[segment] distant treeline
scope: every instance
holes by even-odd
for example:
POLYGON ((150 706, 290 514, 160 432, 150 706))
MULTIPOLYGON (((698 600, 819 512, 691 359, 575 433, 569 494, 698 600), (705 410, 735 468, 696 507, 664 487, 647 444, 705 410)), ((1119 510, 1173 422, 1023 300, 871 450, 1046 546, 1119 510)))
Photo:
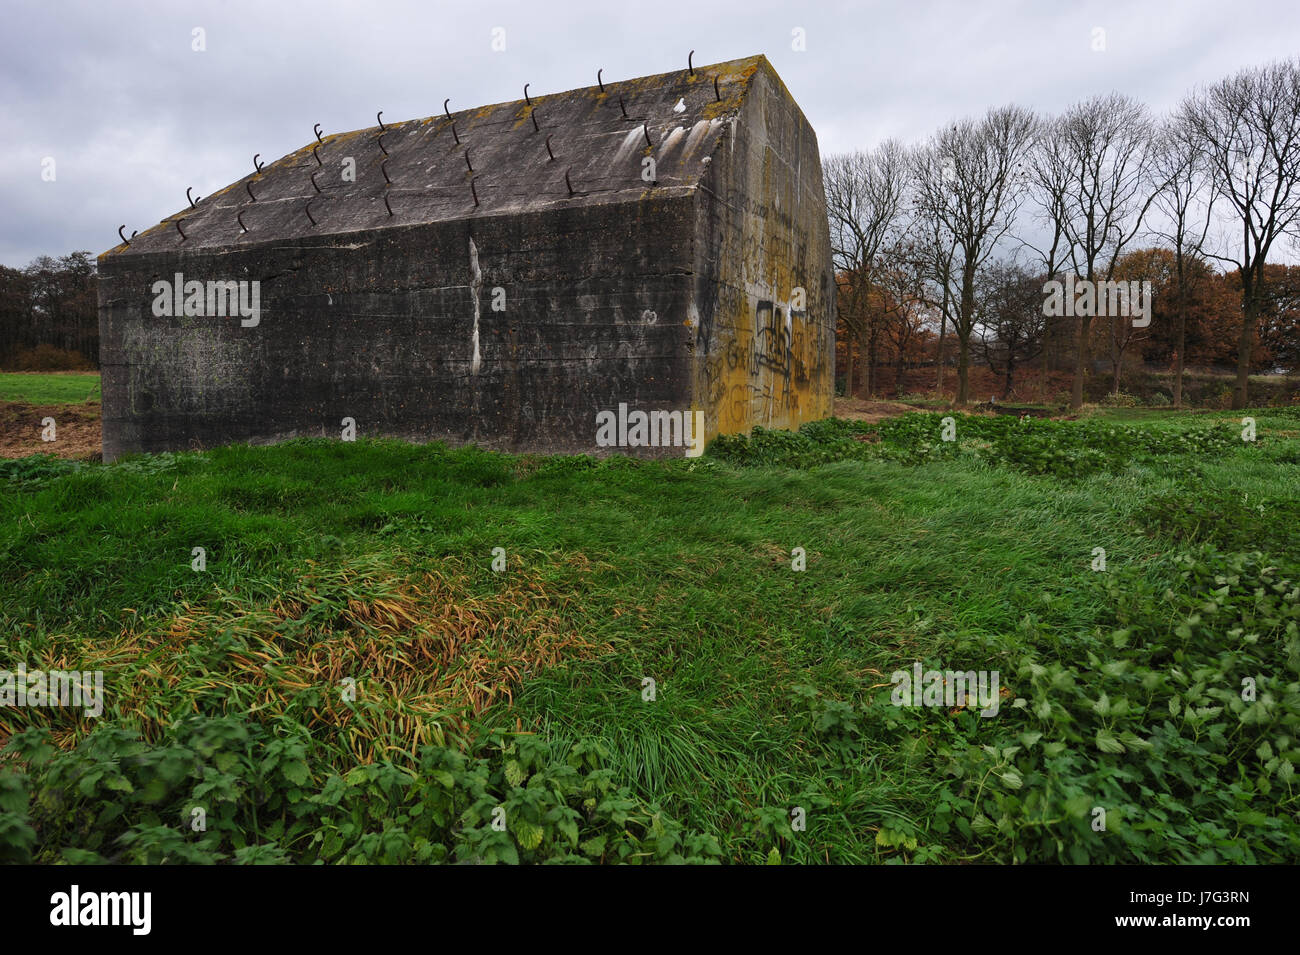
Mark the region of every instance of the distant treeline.
POLYGON ((89 251, 79 251, 60 257, 40 256, 22 270, 0 265, 0 370, 75 370, 81 368, 99 368, 99 334, 95 280, 97 264, 89 251))

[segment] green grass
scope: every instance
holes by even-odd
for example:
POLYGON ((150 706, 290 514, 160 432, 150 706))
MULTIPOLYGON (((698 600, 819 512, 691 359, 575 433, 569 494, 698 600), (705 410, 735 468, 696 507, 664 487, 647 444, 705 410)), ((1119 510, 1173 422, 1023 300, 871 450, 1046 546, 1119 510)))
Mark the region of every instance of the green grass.
POLYGON ((0 372, 0 401, 21 401, 36 405, 75 403, 100 400, 100 374, 81 372, 56 373, 0 372))
POLYGON ((719 442, 698 461, 518 457, 391 442, 303 442, 131 459, 107 466, 29 459, 0 469, 0 613, 12 662, 105 670, 107 709, 98 723, 56 709, 0 712, 26 767, 24 828, 8 842, 43 859, 173 859, 431 861, 444 858, 888 862, 1279 861, 1299 858, 1300 648, 1296 548, 1300 541, 1300 422, 1294 414, 1257 411, 1258 442, 1241 442, 1237 415, 1135 415, 1130 408, 1071 423, 957 416, 958 441, 940 440, 943 415, 911 415, 872 426, 837 422, 719 442), (918 661, 937 669, 998 670, 1007 691, 999 716, 889 706, 889 675, 918 661), (190 718, 236 719, 226 763, 195 742, 190 718), (194 801, 225 812, 202 839, 176 840, 194 801), (281 779, 260 755, 268 745, 297 747, 281 779), (235 781, 225 802, 213 795, 213 764, 235 781), (342 677, 361 685, 356 703, 336 702, 342 677), (1239 700, 1242 676, 1257 680, 1260 703, 1239 700), (50 793, 78 792, 68 810, 50 811, 50 793), (508 806, 509 833, 490 828, 494 806, 508 806), (193 547, 207 548, 207 570, 191 570, 193 547), (792 807, 806 811, 806 831, 790 829, 792 807), (807 570, 792 570, 793 549, 804 548, 807 570), (505 548, 505 571, 491 570, 496 547, 505 548), (1093 571, 1096 548, 1105 548, 1107 571, 1093 571), (1094 831, 1095 809, 1107 811, 1107 831, 1094 831), (65 757, 41 749, 46 730, 65 757))

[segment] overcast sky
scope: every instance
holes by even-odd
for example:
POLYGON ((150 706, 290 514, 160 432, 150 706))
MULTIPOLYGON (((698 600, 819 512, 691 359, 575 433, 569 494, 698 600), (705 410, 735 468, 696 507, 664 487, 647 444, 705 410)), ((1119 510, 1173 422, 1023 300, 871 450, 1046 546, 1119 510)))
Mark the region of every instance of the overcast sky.
POLYGON ((5 0, 0 38, 0 263, 20 267, 36 256, 85 249, 97 254, 117 244, 116 227, 142 230, 184 207, 186 186, 202 197, 248 173, 255 151, 268 162, 308 143, 314 122, 333 132, 372 126, 379 108, 390 122, 439 113, 447 96, 458 109, 520 98, 526 81, 537 94, 593 85, 598 67, 609 80, 681 69, 691 48, 698 66, 763 52, 771 60, 818 134, 822 155, 873 145, 887 136, 915 142, 948 120, 1010 102, 1053 113, 1086 96, 1115 89, 1141 98, 1156 111, 1168 110, 1193 86, 1300 51, 1300 9, 1295 0, 1108 2, 969 0, 965 2, 829 3, 605 0, 601 2, 367 2, 86 2, 5 0), (504 51, 493 50, 494 28, 504 28, 504 51), (203 30, 204 51, 194 51, 196 28, 203 30), (54 181, 41 178, 52 156, 54 181))

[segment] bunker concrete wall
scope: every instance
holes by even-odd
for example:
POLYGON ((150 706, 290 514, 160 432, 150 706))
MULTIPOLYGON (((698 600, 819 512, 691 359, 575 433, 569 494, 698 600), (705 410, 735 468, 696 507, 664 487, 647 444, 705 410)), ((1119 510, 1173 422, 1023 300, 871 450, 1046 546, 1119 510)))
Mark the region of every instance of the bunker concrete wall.
POLYGON ((742 108, 725 132, 697 194, 696 278, 691 306, 702 318, 697 337, 696 392, 705 407, 708 435, 747 432, 756 425, 789 429, 833 414, 835 313, 834 280, 820 158, 815 133, 775 72, 763 61, 756 69, 742 108))
MULTIPOLYGON (((109 257, 101 264, 100 287, 105 459, 126 453, 341 434, 342 418, 355 418, 358 435, 474 443, 503 450, 595 453, 595 413, 625 403, 644 410, 686 410, 692 399, 691 328, 680 318, 689 312, 693 202, 687 189, 640 202, 431 224, 352 235, 332 235, 269 247, 109 257), (239 318, 154 317, 152 283, 179 274, 190 280, 259 280, 262 312, 257 327, 242 327, 239 318), (476 326, 480 361, 473 361, 476 326)), ((682 449, 645 449, 642 453, 682 454, 682 449)))
MULTIPOLYGON (((468 442, 511 451, 596 453, 597 412, 703 410, 706 436, 796 425, 830 414, 833 396, 834 293, 820 160, 812 129, 764 57, 545 98, 336 136, 279 160, 99 258, 104 455, 341 434, 343 418, 355 420, 357 435, 468 442), (261 315, 255 328, 237 318, 153 315, 154 283, 179 275, 187 282, 260 282, 261 315), (354 154, 360 175, 344 187, 330 171, 344 153, 354 154), (572 161, 576 189, 564 178, 572 161)), ((681 447, 619 449, 650 456, 681 454, 681 447)))

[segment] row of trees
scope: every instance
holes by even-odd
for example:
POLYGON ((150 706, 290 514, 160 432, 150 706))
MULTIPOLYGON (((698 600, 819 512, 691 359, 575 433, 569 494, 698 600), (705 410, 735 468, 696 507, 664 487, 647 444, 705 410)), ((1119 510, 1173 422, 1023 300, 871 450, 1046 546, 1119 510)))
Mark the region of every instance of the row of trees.
POLYGON ((1300 59, 1245 70, 1187 96, 1172 114, 1158 119, 1132 98, 1114 92, 1076 103, 1059 116, 1043 117, 1016 106, 994 108, 981 118, 958 121, 915 148, 890 140, 869 151, 829 157, 824 172, 842 323, 865 357, 869 379, 884 351, 902 363, 910 347, 937 328, 940 386, 947 335, 956 337, 958 404, 967 402, 973 355, 1008 374, 1039 355, 1068 352, 1073 365, 1071 404, 1080 407, 1094 349, 1104 346, 1118 377, 1125 355, 1144 342, 1166 341, 1179 390, 1190 339, 1224 331, 1222 317, 1230 314, 1236 367, 1232 407, 1247 406, 1250 370, 1260 360, 1296 363, 1293 275, 1275 265, 1284 244, 1300 241, 1300 59), (1045 316, 1043 285, 1068 276, 1094 283, 1147 279, 1159 299, 1151 327, 1103 315, 1100 329, 1091 314, 1045 316), (1224 311, 1221 290, 1234 287, 1237 307, 1224 311))
POLYGON ((0 266, 0 368, 17 367, 23 358, 42 348, 47 351, 55 349, 65 356, 81 356, 90 367, 98 367, 99 334, 94 259, 89 252, 81 251, 57 258, 41 255, 23 270, 0 266))

